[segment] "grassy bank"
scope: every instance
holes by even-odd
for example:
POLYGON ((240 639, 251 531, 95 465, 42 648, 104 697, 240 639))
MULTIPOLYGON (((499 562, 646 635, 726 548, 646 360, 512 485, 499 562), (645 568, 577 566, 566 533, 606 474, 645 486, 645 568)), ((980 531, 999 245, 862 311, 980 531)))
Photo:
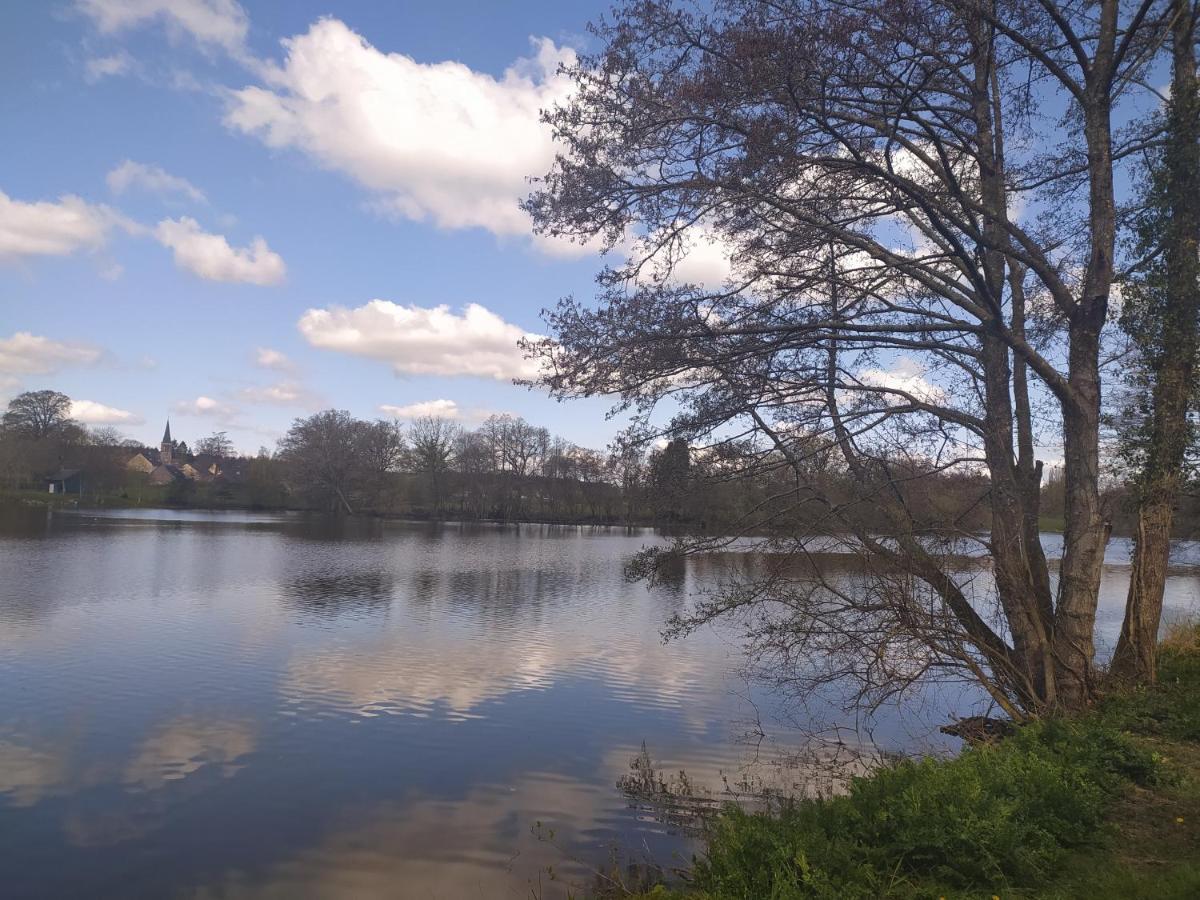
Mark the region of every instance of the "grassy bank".
POLYGON ((0 490, 0 508, 8 506, 64 509, 168 509, 229 510, 285 510, 291 508, 279 502, 257 502, 235 495, 227 495, 203 488, 199 490, 186 483, 184 491, 173 485, 148 485, 133 493, 118 491, 50 494, 44 491, 26 490, 20 491, 0 490))
POLYGON ((907 761, 855 782, 848 796, 795 803, 773 815, 750 815, 730 807, 710 825, 706 851, 678 886, 660 886, 639 897, 721 900, 788 900, 792 898, 1200 898, 1200 625, 1177 630, 1163 646, 1158 687, 1107 699, 1092 713, 1078 720, 1041 722, 996 745, 973 748, 950 760, 907 761))

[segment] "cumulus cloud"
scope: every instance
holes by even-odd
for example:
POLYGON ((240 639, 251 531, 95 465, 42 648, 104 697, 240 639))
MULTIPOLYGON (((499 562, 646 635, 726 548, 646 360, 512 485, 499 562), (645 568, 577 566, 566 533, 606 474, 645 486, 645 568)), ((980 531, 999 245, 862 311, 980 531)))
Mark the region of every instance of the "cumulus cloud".
POLYGON ((112 226, 118 225, 132 231, 135 226, 107 207, 89 204, 78 196, 64 195, 56 201, 26 202, 14 199, 0 190, 0 261, 40 255, 66 255, 81 249, 96 249, 103 245, 112 226))
POLYGON ((709 290, 720 288, 729 278, 733 270, 732 259, 735 252, 730 244, 704 225, 696 224, 684 228, 680 237, 680 245, 673 259, 668 260, 665 253, 659 249, 656 236, 627 241, 616 249, 626 255, 631 262, 646 261, 638 277, 652 280, 691 284, 709 290))
POLYGON ((106 179, 108 186, 113 193, 120 194, 132 187, 137 187, 159 195, 179 195, 198 203, 206 203, 206 197, 202 191, 184 178, 170 174, 160 167, 137 162, 127 159, 107 174, 106 179))
POLYGON ((285 371, 292 368, 292 362, 285 354, 272 348, 260 347, 256 349, 255 360, 256 365, 262 368, 285 371))
POLYGON ((428 219, 443 228, 482 227, 498 235, 529 234, 529 222, 517 202, 528 193, 527 177, 548 171, 555 149, 550 130, 539 121, 539 111, 563 99, 570 89, 569 80, 555 74, 560 63, 574 61, 574 52, 547 39, 535 40, 533 57, 516 61, 499 79, 456 62, 420 63, 402 54, 381 52, 339 20, 327 18, 314 23, 307 32, 284 41, 286 57, 282 64, 262 67, 264 83, 231 92, 225 120, 228 127, 255 136, 272 148, 296 148, 326 168, 345 174, 377 195, 375 206, 410 219, 428 219))
POLYGON ((872 387, 895 391, 910 395, 923 402, 932 403, 943 403, 946 398, 945 391, 925 378, 922 368, 911 359, 905 357, 898 360, 895 366, 888 370, 873 368, 860 372, 857 377, 862 384, 872 387))
POLYGON ((70 417, 85 424, 102 425, 113 425, 118 424, 135 425, 144 423, 144 418, 135 413, 88 400, 72 400, 70 411, 70 417))
POLYGON ((379 411, 398 419, 411 419, 430 416, 456 420, 462 418, 462 413, 456 401, 445 399, 437 399, 398 406, 387 404, 379 405, 379 411))
POLYGON ((452 313, 447 305, 428 308, 376 299, 356 308, 309 309, 299 320, 298 328, 307 341, 315 347, 382 360, 391 364, 397 374, 454 376, 466 375, 505 380, 536 376, 536 365, 524 357, 517 343, 523 338, 534 336, 478 304, 470 304, 459 314, 452 313))
POLYGON ((286 274, 286 266, 282 258, 270 249, 263 238, 257 236, 248 248, 232 248, 224 236, 203 231, 198 222, 190 217, 175 219, 165 219, 158 224, 154 234, 159 242, 173 250, 176 265, 208 280, 247 283, 259 285, 273 285, 282 282, 286 274))
POLYGON ((301 385, 293 382, 281 382, 274 385, 246 387, 239 392, 239 398, 252 403, 288 406, 313 406, 313 395, 301 385))
POLYGON ((0 373, 8 375, 49 374, 70 366, 84 366, 96 363, 103 356, 100 349, 86 344, 57 341, 27 332, 16 332, 9 338, 0 338, 0 373))
POLYGON ((246 13, 235 0, 77 0, 76 8, 90 19, 101 32, 111 34, 154 22, 164 24, 172 38, 188 34, 201 45, 219 47, 235 55, 242 55, 249 22, 246 13))
POLYGON ((88 58, 85 62, 85 80, 90 83, 95 83, 107 77, 123 75, 131 71, 134 65, 134 60, 126 51, 120 51, 116 53, 104 56, 88 58))
POLYGON ((222 418, 229 418, 235 412, 231 406, 208 396, 200 395, 192 400, 175 403, 175 411, 181 414, 222 418))
POLYGON ((731 273, 730 251, 728 245, 707 234, 701 234, 696 236, 674 268, 672 274, 675 280, 713 289, 725 283, 731 273))

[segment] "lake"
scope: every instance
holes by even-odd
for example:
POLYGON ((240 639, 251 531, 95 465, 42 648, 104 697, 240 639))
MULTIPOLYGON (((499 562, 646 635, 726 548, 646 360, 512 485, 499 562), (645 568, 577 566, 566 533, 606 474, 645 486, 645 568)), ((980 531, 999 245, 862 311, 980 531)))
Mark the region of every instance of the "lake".
MULTIPOLYGON (((252 514, 163 511, 71 513, 0 509, 0 897, 423 898, 566 896, 548 870, 582 882, 615 851, 623 858, 685 862, 694 844, 616 787, 643 746, 665 772, 684 770, 719 792, 722 780, 802 778, 776 762, 805 741, 804 717, 836 714, 812 708, 784 720, 779 700, 742 677, 737 629, 709 629, 665 646, 659 636, 665 620, 717 574, 718 562, 692 561, 674 579, 653 588, 624 581, 621 567, 639 548, 658 540, 651 531, 547 526, 441 525, 252 514), (761 723, 768 740, 747 741, 761 723)), ((928 698, 878 715, 871 736, 884 751, 946 749, 936 732, 948 704, 928 698)), ((1165 616, 1177 618, 1200 611, 1200 547, 1178 547, 1165 616)), ((1128 543, 1113 541, 1099 619, 1105 642, 1116 638, 1127 579, 1128 543)))

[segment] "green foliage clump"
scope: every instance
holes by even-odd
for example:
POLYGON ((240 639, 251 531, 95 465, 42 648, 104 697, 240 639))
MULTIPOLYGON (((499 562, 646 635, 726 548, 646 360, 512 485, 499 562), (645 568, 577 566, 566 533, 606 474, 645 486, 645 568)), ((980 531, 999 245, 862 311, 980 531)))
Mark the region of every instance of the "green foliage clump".
POLYGON ((1173 628, 1160 644, 1158 654, 1158 678, 1156 684, 1110 698, 1105 702, 1102 714, 1107 723, 1122 730, 1179 741, 1200 741, 1200 623, 1185 623, 1173 628))
POLYGON ((928 893, 935 885, 951 889, 1031 885, 1047 877, 1069 850, 1095 842, 1101 834, 1105 811, 1113 796, 1127 781, 1150 783, 1158 776, 1154 758, 1117 732, 1095 723, 1053 721, 1030 726, 1003 744, 969 750, 953 760, 906 761, 854 782, 848 796, 795 803, 776 816, 752 815, 730 807, 714 824, 705 858, 696 864, 695 886, 712 898, 871 897, 928 893))

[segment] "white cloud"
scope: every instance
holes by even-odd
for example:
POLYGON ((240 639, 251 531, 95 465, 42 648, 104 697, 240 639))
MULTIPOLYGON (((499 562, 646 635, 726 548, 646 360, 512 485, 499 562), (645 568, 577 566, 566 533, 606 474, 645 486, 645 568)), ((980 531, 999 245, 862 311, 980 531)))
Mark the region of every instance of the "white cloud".
POLYGON ((912 396, 921 401, 931 403, 943 403, 946 398, 945 391, 925 378, 921 366, 909 358, 905 357, 898 360, 895 366, 888 370, 873 368, 862 371, 857 376, 859 381, 868 386, 903 392, 912 396))
POLYGON ((250 86, 231 92, 226 125, 257 137, 272 148, 297 148, 326 168, 341 172, 378 195, 374 206, 409 219, 431 219, 442 228, 482 227, 498 235, 528 235, 531 224, 517 204, 529 191, 527 177, 548 172, 555 151, 551 131, 539 121, 539 111, 567 97, 570 81, 556 74, 559 63, 574 61, 574 52, 547 39, 536 40, 534 57, 517 61, 498 79, 457 62, 421 63, 401 54, 381 52, 339 20, 326 17, 311 26, 307 33, 285 40, 286 60, 262 68, 265 86, 250 86))
POLYGON ((462 418, 462 413, 456 401, 445 399, 436 399, 399 406, 387 404, 379 405, 379 410, 398 419, 410 419, 430 416, 447 419, 458 419, 462 418))
POLYGON ((102 279, 109 281, 116 281, 124 274, 124 268, 121 264, 114 261, 110 261, 101 266, 98 273, 102 279))
POLYGON ((95 83, 106 77, 118 76, 123 75, 131 71, 134 65, 134 59, 124 50, 110 55, 90 58, 85 61, 85 80, 90 83, 95 83))
POLYGON ((119 424, 134 425, 141 424, 145 421, 141 416, 129 411, 109 406, 91 400, 73 400, 71 404, 70 413, 71 418, 83 423, 96 425, 119 424))
POLYGON ((451 312, 447 305, 425 308, 413 305, 404 306, 377 298, 358 308, 309 309, 299 320, 298 328, 307 341, 316 347, 382 360, 391 364, 397 374, 454 376, 467 375, 506 380, 537 375, 536 365, 524 358, 517 342, 529 334, 479 304, 469 304, 460 315, 451 312))
POLYGON ((656 252, 656 245, 648 239, 629 241, 621 248, 631 261, 647 260, 649 264, 641 273, 653 279, 691 284, 710 290, 720 288, 731 275, 734 250, 729 244, 703 225, 684 227, 677 256, 668 271, 667 262, 662 251, 656 252))
POLYGON ((175 404, 175 410, 179 413, 189 415, 228 418, 233 414, 234 410, 229 405, 207 396, 201 395, 190 401, 181 401, 175 404))
POLYGON ((293 382, 281 382, 276 384, 265 386, 255 386, 242 389, 239 393, 240 398, 250 403, 269 404, 287 406, 313 406, 313 396, 305 387, 293 382))
POLYGON ((57 341, 27 332, 17 332, 8 338, 0 338, 0 373, 11 375, 18 374, 49 374, 70 366, 84 366, 96 363, 102 356, 101 350, 90 345, 57 341))
POLYGON ((186 33, 202 45, 220 47, 235 55, 243 54, 248 25, 247 15, 235 0, 77 0, 76 8, 91 19, 101 32, 111 34, 156 21, 164 24, 172 38, 186 33))
POLYGON ((263 238, 257 236, 247 248, 232 248, 224 236, 204 232, 197 221, 188 216, 176 220, 166 219, 158 224, 155 234, 159 242, 173 250, 176 265, 208 280, 268 285, 281 283, 286 275, 286 266, 282 258, 270 249, 263 238))
POLYGON ((292 362, 285 354, 272 348, 260 347, 256 349, 255 364, 262 368, 284 371, 292 369, 292 362))
POLYGON ((672 270, 672 275, 675 280, 713 289, 722 286, 731 274, 731 264, 728 245, 708 235, 698 235, 672 270))
POLYGON ((108 186, 113 193, 120 194, 132 187, 138 187, 159 195, 177 194, 199 203, 206 203, 206 198, 202 191, 184 178, 170 174, 160 167, 141 163, 127 159, 107 174, 106 179, 108 186))
POLYGON ((49 201, 27 202, 13 199, 0 190, 0 260, 40 255, 66 255, 81 249, 96 249, 104 244, 109 229, 115 224, 132 231, 137 227, 106 206, 89 204, 76 195, 64 195, 56 202, 49 201))

